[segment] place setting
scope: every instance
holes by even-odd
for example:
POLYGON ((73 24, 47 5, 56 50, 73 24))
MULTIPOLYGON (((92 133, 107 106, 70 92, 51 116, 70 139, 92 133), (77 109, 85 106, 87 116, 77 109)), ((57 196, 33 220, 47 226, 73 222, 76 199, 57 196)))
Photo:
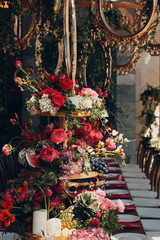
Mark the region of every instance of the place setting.
POLYGON ((121 198, 119 199, 123 198, 127 199, 125 198, 130 199, 131 197, 129 191, 125 189, 120 189, 116 188, 118 189, 109 189, 105 190, 106 196, 109 198, 121 198))
POLYGON ((119 214, 118 216, 119 220, 118 223, 123 225, 123 228, 141 228, 140 217, 136 215, 126 214, 119 214))

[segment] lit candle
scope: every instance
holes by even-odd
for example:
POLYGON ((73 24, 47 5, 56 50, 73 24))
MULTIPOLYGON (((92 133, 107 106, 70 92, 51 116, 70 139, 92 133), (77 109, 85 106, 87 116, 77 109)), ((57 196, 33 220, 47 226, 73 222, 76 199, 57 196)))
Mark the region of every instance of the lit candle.
POLYGON ((33 228, 32 233, 36 235, 41 235, 43 231, 45 235, 46 231, 47 217, 47 210, 45 209, 39 209, 41 210, 34 211, 33 214, 33 228))
POLYGON ((56 218, 52 218, 48 220, 47 223, 46 232, 47 230, 47 235, 51 236, 55 237, 53 236, 57 237, 60 236, 61 230, 61 223, 60 219, 56 218))

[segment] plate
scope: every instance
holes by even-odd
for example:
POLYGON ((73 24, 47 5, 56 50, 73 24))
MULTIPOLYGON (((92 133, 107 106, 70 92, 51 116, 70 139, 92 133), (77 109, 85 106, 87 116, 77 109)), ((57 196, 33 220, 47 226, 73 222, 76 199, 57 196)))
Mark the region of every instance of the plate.
POLYGON ((107 178, 117 178, 119 174, 120 173, 108 173, 103 175, 107 178))
POLYGON ((109 190, 105 190, 106 194, 112 195, 116 194, 117 195, 123 194, 127 194, 130 192, 128 190, 122 189, 107 189, 109 190))
POLYGON ((109 167, 108 169, 111 171, 115 170, 113 171, 117 170, 116 171, 121 169, 118 167, 109 167))
MULTIPOLYGON (((132 205, 134 205, 135 204, 133 200, 127 199, 121 199, 121 200, 125 206, 132 205)), ((118 199, 110 199, 114 202, 118 199)))
POLYGON ((117 185, 121 184, 125 184, 125 181, 111 180, 107 181, 106 180, 105 184, 119 184, 117 185))
POLYGON ((136 222, 140 220, 140 217, 136 215, 124 214, 118 214, 119 222, 123 223, 124 222, 130 223, 131 222, 136 222))
POLYGON ((148 239, 147 235, 135 233, 118 233, 120 234, 116 234, 111 237, 111 240, 149 240, 149 237, 148 239))

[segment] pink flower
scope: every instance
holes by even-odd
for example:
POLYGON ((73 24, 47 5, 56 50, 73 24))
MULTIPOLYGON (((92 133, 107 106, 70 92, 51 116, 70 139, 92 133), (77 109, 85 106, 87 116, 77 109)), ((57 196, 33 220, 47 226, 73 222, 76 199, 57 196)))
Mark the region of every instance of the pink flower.
POLYGON ((100 88, 98 88, 97 91, 98 94, 101 95, 102 95, 102 89, 100 88))
POLYGON ((51 134, 51 138, 50 136, 52 142, 57 143, 62 143, 67 137, 67 135, 64 129, 60 128, 61 129, 54 129, 51 134))
POLYGON ((105 197, 106 195, 106 193, 102 190, 99 188, 98 188, 95 190, 96 194, 97 194, 102 197, 105 197))
POLYGON ((60 197, 58 196, 53 196, 50 201, 50 207, 55 207, 60 205, 60 197))
POLYGON ((108 148, 108 149, 112 150, 116 148, 116 144, 115 144, 113 139, 111 138, 107 138, 106 141, 108 148))
POLYGON ((110 208, 114 210, 118 209, 117 208, 116 202, 115 204, 113 201, 109 200, 111 199, 106 198, 106 201, 108 205, 108 208, 110 208))
POLYGON ((103 135, 101 134, 102 133, 97 130, 97 129, 93 129, 91 130, 89 135, 90 139, 92 139, 94 142, 99 141, 103 138, 103 135))
POLYGON ((82 96, 85 95, 94 97, 98 96, 97 92, 96 92, 90 88, 82 88, 80 95, 82 96))
POLYGON ((18 68, 22 65, 21 61, 19 60, 17 60, 15 64, 15 67, 18 68))
POLYGON ((6 156, 10 155, 10 154, 13 149, 11 145, 9 144, 5 144, 2 148, 3 154, 6 156))
POLYGON ((123 213, 125 209, 125 207, 123 203, 120 199, 117 199, 115 203, 117 205, 118 209, 119 212, 123 213))
POLYGON ((17 199, 18 202, 24 202, 26 198, 27 199, 29 196, 29 194, 24 191, 21 193, 20 193, 17 199))
POLYGON ((53 193, 51 189, 46 189, 45 192, 45 196, 48 197, 52 196, 53 193))
POLYGON ((48 146, 40 151, 40 156, 42 160, 48 160, 49 162, 53 162, 53 160, 57 157, 59 152, 48 145, 48 146))
POLYGON ((100 208, 103 212, 104 211, 108 210, 108 203, 107 202, 103 202, 100 204, 100 208))
POLYGON ((93 227, 99 227, 100 223, 99 219, 97 218, 92 218, 90 222, 90 226, 93 227))
POLYGON ((96 214, 99 219, 101 217, 101 213, 98 211, 97 210, 96 214))

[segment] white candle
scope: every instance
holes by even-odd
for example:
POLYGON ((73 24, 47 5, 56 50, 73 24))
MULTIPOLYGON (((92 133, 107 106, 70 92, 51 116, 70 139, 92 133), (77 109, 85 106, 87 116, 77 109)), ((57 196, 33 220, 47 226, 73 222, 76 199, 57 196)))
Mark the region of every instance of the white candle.
POLYGON ((45 235, 46 231, 47 217, 47 210, 45 209, 39 209, 41 210, 34 211, 33 214, 33 226, 32 233, 37 235, 41 235, 43 231, 45 235))
POLYGON ((56 218, 52 218, 48 220, 47 223, 46 232, 47 230, 47 235, 51 236, 55 237, 53 236, 57 237, 60 236, 61 230, 61 223, 60 219, 56 218))

